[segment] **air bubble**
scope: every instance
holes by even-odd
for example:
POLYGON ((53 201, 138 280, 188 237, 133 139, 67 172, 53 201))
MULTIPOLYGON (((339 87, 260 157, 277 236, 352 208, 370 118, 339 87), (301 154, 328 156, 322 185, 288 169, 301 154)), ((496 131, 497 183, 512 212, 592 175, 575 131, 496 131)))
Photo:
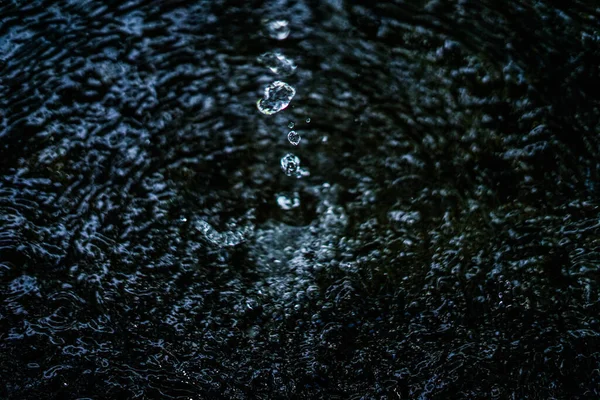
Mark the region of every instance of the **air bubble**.
POLYGON ((300 207, 300 198, 299 193, 295 192, 291 195, 283 194, 279 194, 277 197, 277 203, 282 210, 289 210, 300 207))
POLYGON ((306 118, 306 122, 307 124, 311 122, 311 118, 306 118))
POLYGON ((293 129, 295 125, 294 122, 290 122, 288 125, 289 130, 290 129, 293 129))
POLYGON ((276 52, 274 53, 265 53, 258 57, 257 56, 257 61, 271 70, 274 74, 290 75, 294 73, 296 69, 296 67, 293 62, 280 53, 276 52))
POLYGON ((296 156, 290 153, 281 158, 280 164, 282 169, 287 176, 298 176, 300 168, 300 159, 296 156))
POLYGON ((295 146, 298 145, 301 139, 301 136, 295 131, 290 131, 288 134, 288 140, 291 144, 295 146))
POLYGON ((294 88, 286 83, 281 81, 276 81, 265 88, 264 94, 264 98, 257 101, 257 107, 260 112, 266 115, 272 115, 286 108, 294 96, 296 92, 294 88))
POLYGON ((278 40, 283 40, 287 38, 290 33, 289 22, 286 20, 274 20, 266 23, 266 28, 268 33, 271 38, 278 40))

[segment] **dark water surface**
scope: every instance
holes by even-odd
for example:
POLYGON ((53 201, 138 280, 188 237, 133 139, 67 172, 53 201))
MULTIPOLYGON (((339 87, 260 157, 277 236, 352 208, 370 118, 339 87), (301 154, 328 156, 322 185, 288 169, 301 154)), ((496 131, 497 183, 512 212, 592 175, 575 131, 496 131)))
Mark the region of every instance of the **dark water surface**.
POLYGON ((248 398, 481 399, 600 399, 600 5, 595 1, 556 2, 469 0, 439 1, 104 1, 0 1, 0 378, 0 398, 15 399, 244 399, 248 398), (260 113, 256 105, 266 86, 281 79, 297 91, 287 108, 271 116, 260 113), (300 160, 300 177, 285 175, 279 160, 289 152, 300 160), (290 121, 301 140, 296 147, 287 142, 290 121), (268 67, 282 61, 268 52, 286 57, 275 75, 268 67))

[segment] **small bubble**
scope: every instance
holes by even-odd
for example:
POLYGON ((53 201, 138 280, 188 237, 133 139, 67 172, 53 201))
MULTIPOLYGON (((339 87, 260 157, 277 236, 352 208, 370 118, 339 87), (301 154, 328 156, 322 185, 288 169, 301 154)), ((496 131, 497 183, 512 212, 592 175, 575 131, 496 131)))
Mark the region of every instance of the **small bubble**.
POLYGON ((297 174, 296 172, 296 177, 299 178, 307 176, 310 176, 310 172, 307 169, 303 168, 299 168, 297 174))
POLYGON ((319 290, 318 286, 314 285, 310 285, 306 290, 306 294, 309 299, 315 299, 319 294, 319 290))
POLYGON ((290 194, 279 194, 277 197, 277 203, 282 210, 290 210, 296 208, 300 206, 300 198, 298 193, 296 192, 290 194))
POLYGON ((286 20, 275 20, 267 22, 266 27, 268 33, 271 38, 278 40, 283 40, 288 37, 290 33, 289 22, 286 20))
POLYGON ((293 129, 295 125, 294 122, 289 122, 288 127, 289 129, 293 129))
POLYGON ((300 168, 300 159, 296 156, 290 153, 289 153, 282 157, 280 163, 282 169, 287 176, 297 176, 300 168))
POLYGON ((300 135, 295 131, 290 131, 288 134, 288 140, 291 144, 295 146, 298 145, 301 139, 300 135))
POLYGON ((274 114, 286 108, 294 96, 296 92, 294 88, 286 83, 281 81, 275 81, 264 89, 264 98, 257 101, 257 107, 261 113, 268 115, 274 114))
POLYGON ((257 56, 257 61, 271 70, 274 74, 290 75, 294 73, 296 69, 296 67, 293 62, 280 53, 275 52, 273 53, 265 53, 258 57, 257 56))
POLYGON ((311 118, 306 118, 306 122, 307 124, 311 122, 311 118))

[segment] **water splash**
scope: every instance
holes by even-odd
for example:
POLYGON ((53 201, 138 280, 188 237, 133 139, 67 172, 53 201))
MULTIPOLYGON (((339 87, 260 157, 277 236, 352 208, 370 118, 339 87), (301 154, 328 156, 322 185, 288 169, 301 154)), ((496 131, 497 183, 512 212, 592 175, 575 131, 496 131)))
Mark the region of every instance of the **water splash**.
POLYGON ((231 247, 236 246, 245 241, 248 236, 252 233, 254 227, 247 226, 237 231, 218 232, 215 228, 205 221, 200 220, 195 223, 195 228, 203 234, 208 241, 220 247, 231 247))
POLYGON ((296 156, 290 153, 289 153, 282 157, 280 161, 281 167, 284 172, 287 176, 299 176, 300 166, 300 159, 296 156))
POLYGON ((276 52, 272 53, 268 52, 261 55, 262 56, 257 57, 257 61, 261 64, 265 66, 272 72, 276 74, 286 75, 290 75, 294 73, 296 69, 296 67, 292 61, 280 53, 276 52))
POLYGON ((299 144, 301 139, 301 136, 295 131, 290 131, 287 136, 288 140, 291 144, 295 146, 299 144))
POLYGON ((296 91, 293 87, 282 81, 276 81, 265 88, 264 94, 264 98, 257 101, 257 107, 260 112, 266 115, 272 115, 286 108, 296 93, 296 91))
POLYGON ((266 27, 268 35, 272 38, 278 40, 283 40, 288 37, 290 33, 289 22, 286 20, 275 20, 266 22, 266 27))

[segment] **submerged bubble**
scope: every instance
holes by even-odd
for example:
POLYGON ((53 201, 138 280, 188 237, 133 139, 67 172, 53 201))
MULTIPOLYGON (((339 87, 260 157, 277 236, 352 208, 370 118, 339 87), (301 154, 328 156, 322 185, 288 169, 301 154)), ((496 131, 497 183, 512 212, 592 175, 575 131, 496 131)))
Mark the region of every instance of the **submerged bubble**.
POLYGON ((300 169, 300 159, 296 156, 290 153, 289 153, 282 157, 280 162, 282 170, 284 171, 287 176, 297 176, 300 169))
POLYGON ((290 210, 296 208, 300 206, 300 198, 299 193, 295 192, 290 194, 284 194, 282 193, 277 195, 277 202, 279 206, 282 210, 290 210))
POLYGON ((306 118, 306 122, 307 124, 311 122, 311 118, 306 118))
POLYGON ((271 70, 274 74, 290 75, 294 73, 296 69, 296 67, 293 62, 280 53, 276 52, 272 53, 265 53, 258 57, 257 61, 271 70))
POLYGON ((264 94, 264 98, 257 101, 257 107, 261 113, 268 115, 274 114, 286 108, 294 96, 296 92, 294 88, 286 83, 281 81, 276 81, 265 88, 264 94))
POLYGON ((295 125, 294 122, 290 122, 288 125, 289 130, 290 129, 293 129, 295 125))
POLYGON ((217 230, 205 221, 197 221, 195 224, 195 228, 203 234, 208 241, 220 247, 229 247, 236 246, 245 241, 248 235, 252 232, 253 228, 247 226, 235 231, 218 232, 217 230))
POLYGON ((289 35, 290 32, 289 23, 287 20, 274 20, 266 23, 267 31, 270 37, 274 39, 281 40, 286 39, 289 35))
POLYGON ((307 169, 303 168, 299 168, 297 173, 296 176, 298 178, 300 178, 306 176, 310 176, 310 172, 307 169))
POLYGON ((295 131, 290 131, 288 134, 288 141, 293 145, 298 145, 301 139, 301 136, 295 131))

